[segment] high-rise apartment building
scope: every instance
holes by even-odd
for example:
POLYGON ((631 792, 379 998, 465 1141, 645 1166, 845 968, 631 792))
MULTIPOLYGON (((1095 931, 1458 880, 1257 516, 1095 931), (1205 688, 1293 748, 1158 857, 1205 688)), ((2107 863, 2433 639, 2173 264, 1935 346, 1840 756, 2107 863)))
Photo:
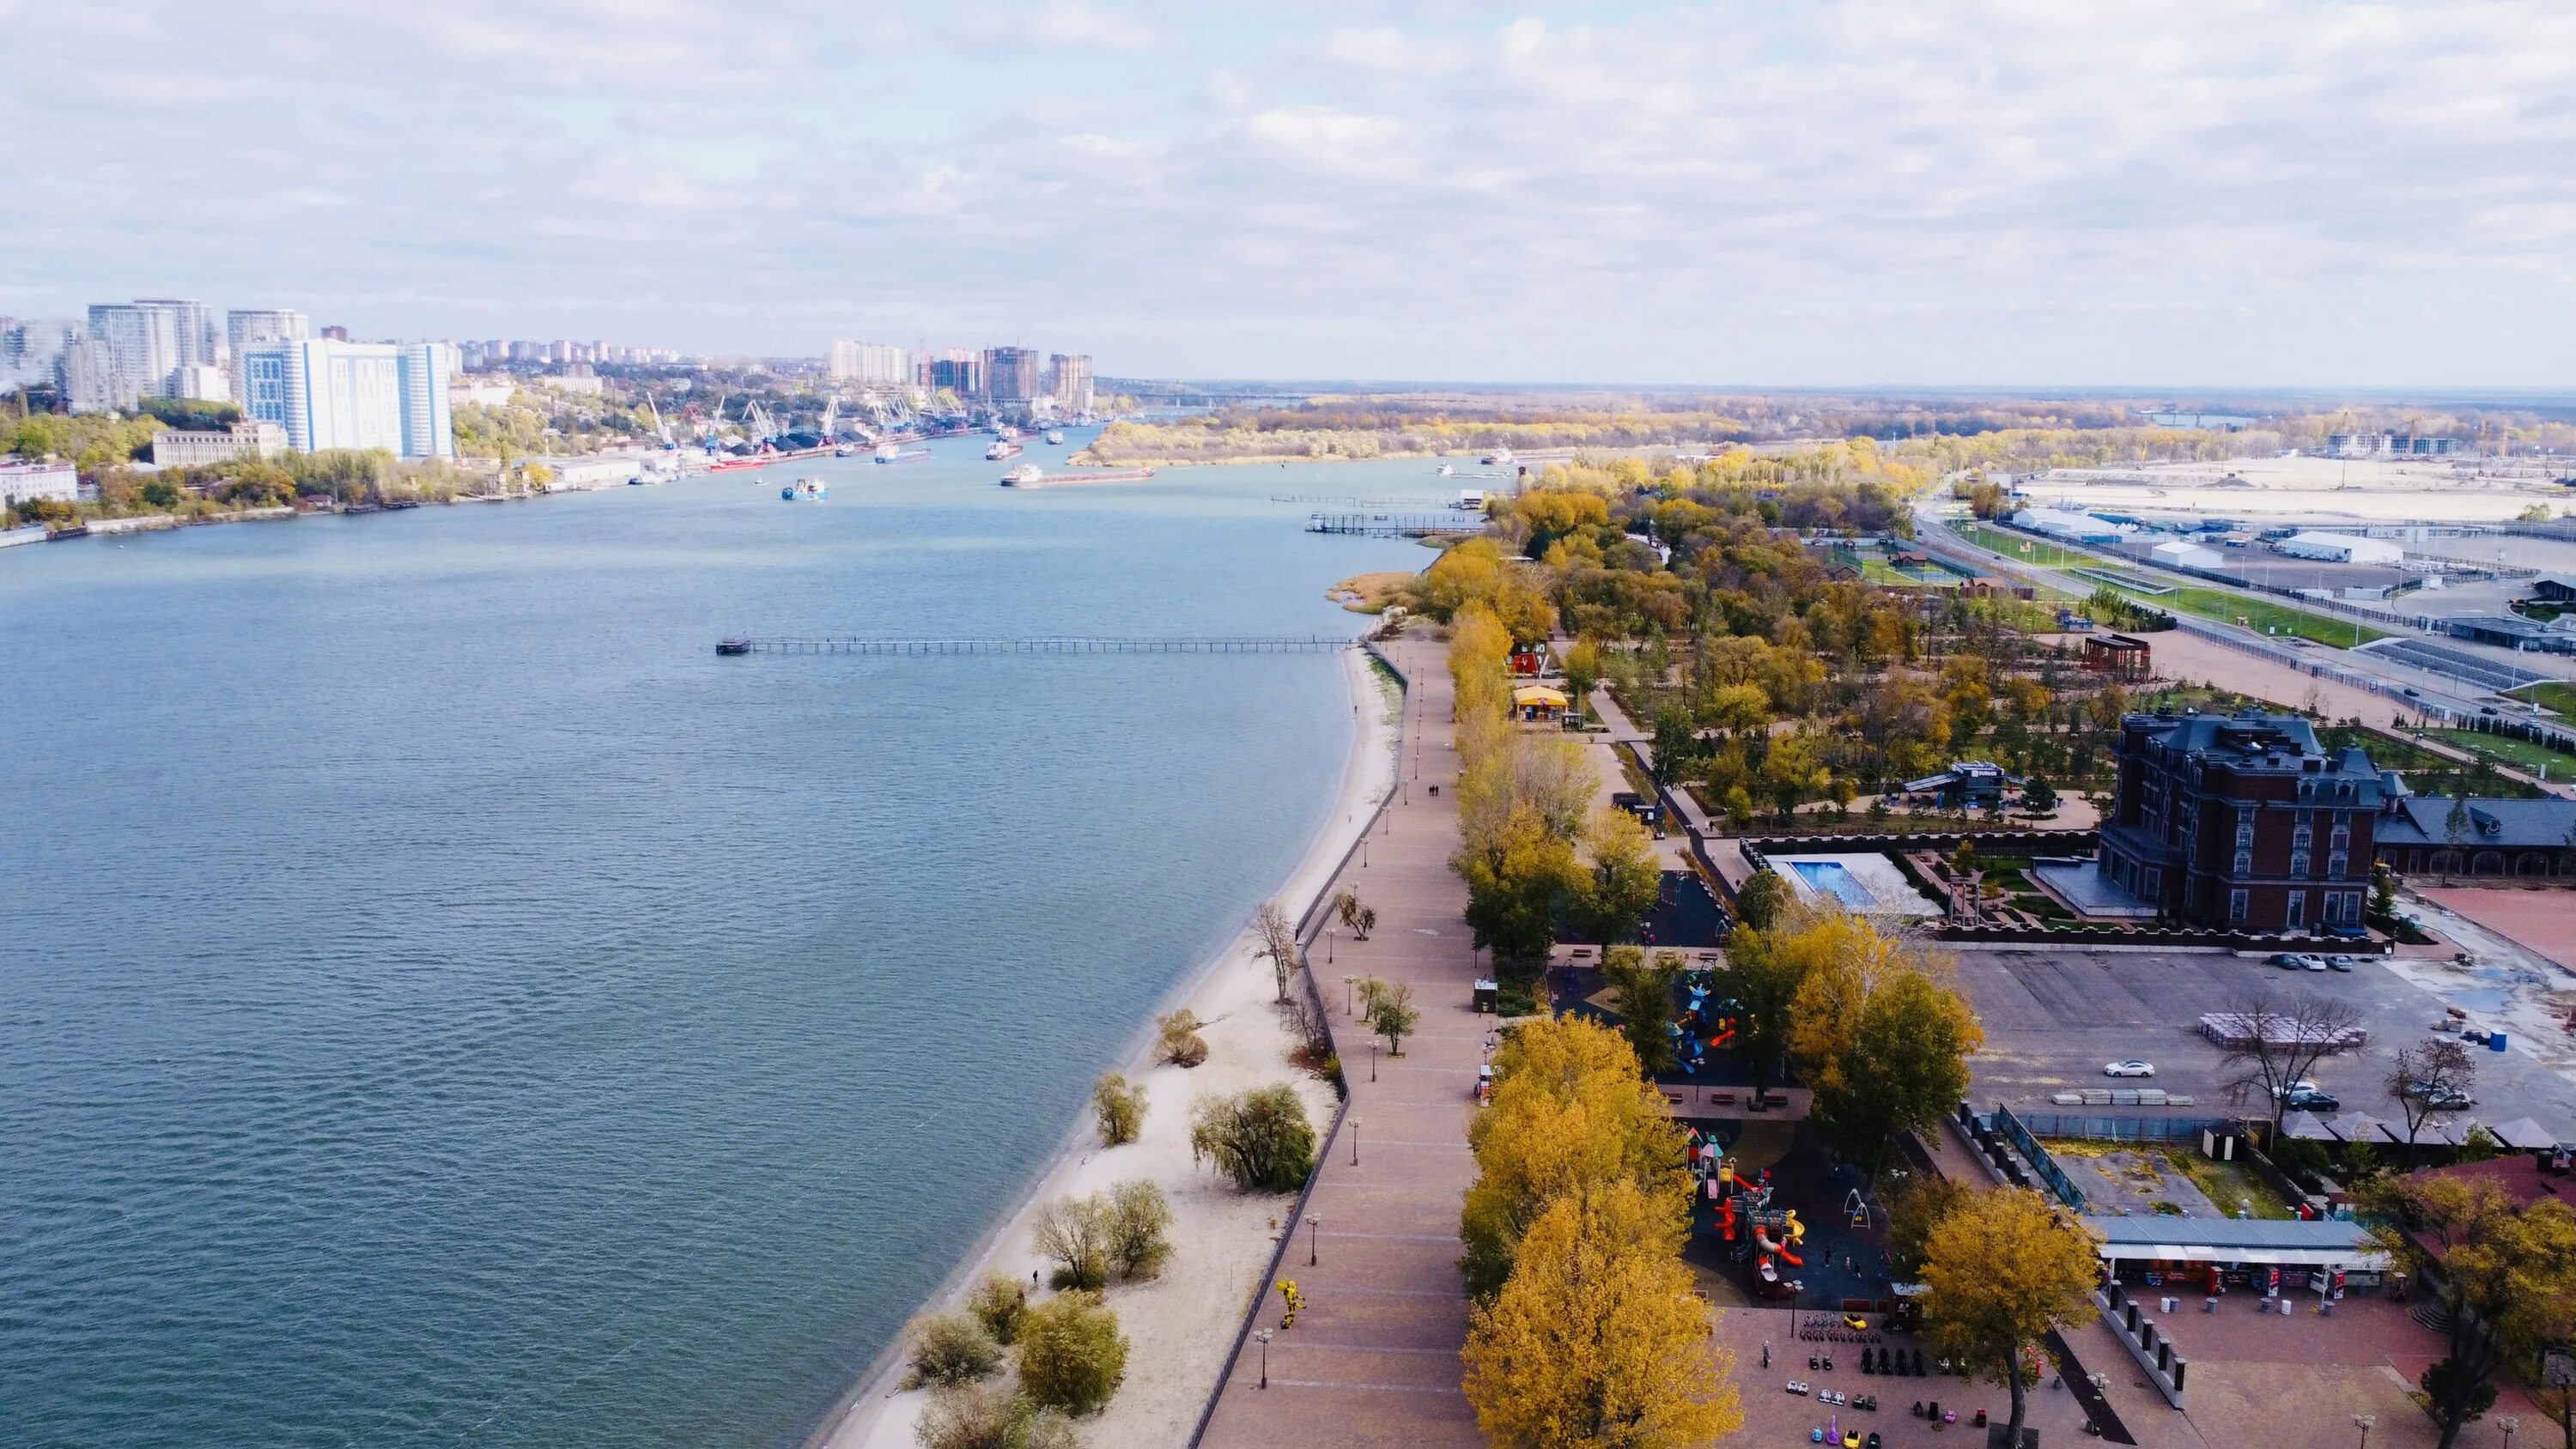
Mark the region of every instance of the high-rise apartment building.
POLYGON ((382 448, 405 457, 453 457, 454 445, 448 380, 455 369, 454 349, 449 343, 359 344, 327 338, 254 344, 242 359, 247 409, 253 419, 277 423, 286 430, 288 446, 297 451, 382 448))
POLYGON ((1091 360, 1088 355, 1052 354, 1049 359, 1046 391, 1062 409, 1071 412, 1087 412, 1093 407, 1094 393, 1091 360))
POLYGON ((334 341, 345 342, 350 340, 348 329, 344 326, 338 325, 324 326, 320 332, 321 339, 334 341))
POLYGON ((236 309, 226 313, 226 332, 229 350, 233 402, 247 404, 247 395, 242 360, 249 348, 260 343, 305 340, 311 331, 305 313, 287 309, 236 309))
POLYGON ((984 354, 984 371, 987 397, 996 407, 1023 406, 1041 396, 1041 358, 1036 349, 1006 346, 988 349, 984 354))
POLYGON ((175 326, 177 319, 168 309, 136 304, 92 304, 88 314, 90 335, 107 349, 109 365, 116 378, 113 391, 122 397, 167 396, 179 358, 175 326))
POLYGON ((908 352, 900 346, 835 339, 829 353, 829 374, 832 381, 850 383, 869 388, 893 388, 905 386, 912 381, 911 361, 908 352))
POLYGON ((979 398, 984 390, 985 367, 983 355, 968 350, 951 348, 929 361, 925 371, 924 384, 932 389, 950 391, 960 398, 979 398))
POLYGON ((75 338, 64 345, 57 363, 57 383, 66 408, 73 413, 95 413, 133 408, 140 398, 118 367, 113 347, 101 338, 75 338))

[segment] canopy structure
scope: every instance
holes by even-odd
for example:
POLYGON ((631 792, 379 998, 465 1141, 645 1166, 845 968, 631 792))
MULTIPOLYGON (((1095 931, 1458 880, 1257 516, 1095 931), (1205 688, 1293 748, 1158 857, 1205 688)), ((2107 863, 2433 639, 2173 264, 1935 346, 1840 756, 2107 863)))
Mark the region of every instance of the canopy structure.
POLYGON ((2097 1252, 2101 1258, 2187 1263, 2296 1267, 2337 1267, 2380 1271, 2391 1263, 2366 1227, 2341 1219, 2299 1220, 2222 1219, 2157 1217, 2087 1218, 2084 1225, 2099 1237, 2097 1252))
POLYGON ((2281 1130, 2285 1136, 2297 1139, 2325 1142, 2343 1141, 2327 1123, 2306 1110, 2292 1110, 2284 1114, 2281 1121, 2281 1130))
POLYGON ((2488 1127, 2487 1131, 2505 1148, 2517 1150, 2535 1150, 2554 1147, 2561 1139, 2528 1116, 2504 1124, 2488 1127))
POLYGON ((1518 687, 1513 691, 1512 700, 1514 707, 1525 709, 1534 707, 1561 710, 1567 708, 1571 702, 1564 692, 1548 686, 1532 684, 1518 687))

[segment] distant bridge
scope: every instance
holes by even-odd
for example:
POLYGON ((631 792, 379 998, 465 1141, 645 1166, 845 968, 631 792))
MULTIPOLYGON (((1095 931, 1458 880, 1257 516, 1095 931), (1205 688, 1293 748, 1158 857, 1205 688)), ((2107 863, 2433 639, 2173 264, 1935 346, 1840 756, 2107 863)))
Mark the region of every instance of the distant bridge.
POLYGON ((1339 652, 1358 646, 1357 638, 1321 636, 1056 636, 1013 638, 896 638, 861 636, 736 636, 718 642, 718 654, 840 654, 899 656, 1174 654, 1298 654, 1339 652))

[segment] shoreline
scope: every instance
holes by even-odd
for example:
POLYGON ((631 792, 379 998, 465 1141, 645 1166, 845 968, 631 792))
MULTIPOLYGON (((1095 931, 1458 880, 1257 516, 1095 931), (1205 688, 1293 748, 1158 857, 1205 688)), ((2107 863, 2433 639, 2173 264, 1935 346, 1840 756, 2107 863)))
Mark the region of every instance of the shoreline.
MULTIPOLYGON (((1162 1183, 1175 1208, 1173 1261, 1157 1280, 1113 1287, 1109 1300, 1133 1346, 1126 1383, 1101 1416, 1081 1423, 1087 1443, 1183 1443, 1225 1370, 1245 1305, 1261 1284, 1292 1197, 1241 1196, 1196 1166, 1187 1152, 1187 1102, 1200 1092, 1279 1082, 1294 1083, 1318 1124, 1329 1123, 1339 1103, 1328 1084, 1286 1062, 1290 1037, 1269 1004, 1274 987, 1269 967, 1255 959, 1248 924, 1153 1007, 1116 1069, 1145 1087, 1151 1104, 1144 1137, 1136 1144, 1103 1150, 1086 1107, 1001 1220, 974 1243, 905 1322, 953 1304, 989 1270, 1017 1274, 1044 1264, 1027 1246, 1035 1210, 1049 1200, 1140 1175, 1162 1183), (1201 1016, 1211 1060, 1195 1070, 1151 1066, 1154 1017, 1185 1005, 1201 1016)), ((1333 805, 1288 876, 1271 896, 1297 919, 1326 888, 1394 782, 1402 708, 1390 715, 1375 656, 1356 648, 1343 657, 1344 686, 1356 713, 1333 805)), ((900 1389, 909 1333, 892 1340, 802 1442, 809 1449, 914 1449, 913 1425, 928 1394, 900 1389)))

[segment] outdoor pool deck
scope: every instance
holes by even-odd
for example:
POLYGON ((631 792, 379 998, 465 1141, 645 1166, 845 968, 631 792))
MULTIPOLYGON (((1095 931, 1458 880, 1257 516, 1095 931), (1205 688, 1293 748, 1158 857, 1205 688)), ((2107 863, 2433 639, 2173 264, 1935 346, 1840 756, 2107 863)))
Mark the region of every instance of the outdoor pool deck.
POLYGON ((1922 893, 1885 854, 1879 853, 1769 855, 1768 864, 1803 897, 1821 903, 1839 905, 1856 913, 1928 917, 1942 914, 1943 906, 1922 893))

